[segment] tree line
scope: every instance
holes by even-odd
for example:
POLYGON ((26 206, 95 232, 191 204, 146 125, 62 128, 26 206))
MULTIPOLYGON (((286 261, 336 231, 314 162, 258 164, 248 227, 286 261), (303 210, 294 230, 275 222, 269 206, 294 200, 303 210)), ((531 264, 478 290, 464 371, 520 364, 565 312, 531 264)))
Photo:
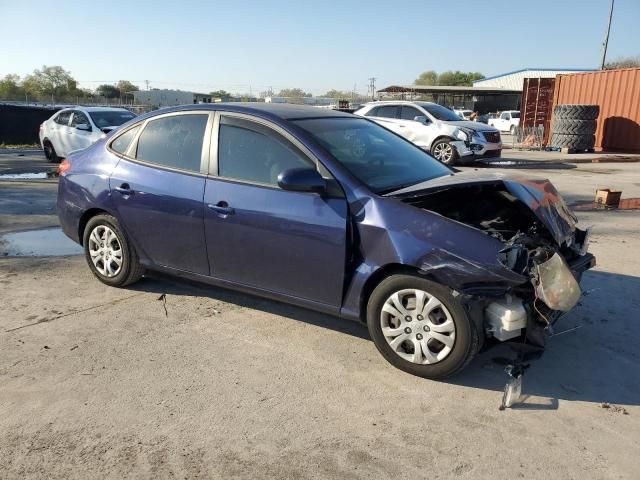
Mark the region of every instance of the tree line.
POLYGON ((420 74, 414 82, 414 85, 429 86, 472 86, 474 81, 486 78, 483 74, 479 72, 446 71, 439 73, 433 70, 429 70, 420 74))
POLYGON ((71 73, 60 66, 45 66, 40 69, 35 69, 32 73, 21 78, 18 74, 7 74, 0 82, 0 100, 36 102, 71 102, 97 100, 104 98, 109 100, 122 99, 125 103, 132 100, 131 92, 139 90, 137 86, 126 80, 121 80, 114 85, 108 84, 99 85, 95 90, 79 88, 76 80, 72 77, 71 73))

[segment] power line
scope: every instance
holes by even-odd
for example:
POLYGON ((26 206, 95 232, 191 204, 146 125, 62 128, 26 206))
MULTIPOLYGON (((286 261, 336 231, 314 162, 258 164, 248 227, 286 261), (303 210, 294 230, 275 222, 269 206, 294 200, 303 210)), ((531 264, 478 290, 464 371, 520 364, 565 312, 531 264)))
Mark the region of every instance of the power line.
POLYGON ((376 91, 375 86, 375 81, 378 79, 375 77, 371 77, 367 80, 369 80, 368 90, 370 91, 372 101, 373 100, 375 100, 375 95, 376 91))

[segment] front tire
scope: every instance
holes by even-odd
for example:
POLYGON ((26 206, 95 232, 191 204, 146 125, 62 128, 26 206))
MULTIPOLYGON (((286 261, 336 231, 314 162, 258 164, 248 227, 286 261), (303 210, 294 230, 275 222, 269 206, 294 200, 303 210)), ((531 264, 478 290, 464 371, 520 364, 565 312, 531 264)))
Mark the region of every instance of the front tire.
POLYGON ((91 270, 100 281, 110 286, 123 287, 138 281, 144 273, 144 268, 139 262, 139 258, 135 249, 128 239, 116 218, 106 213, 92 217, 88 222, 83 233, 83 244, 85 252, 85 257, 91 270))
POLYGON ((453 296, 449 288, 418 276, 404 275, 392 275, 381 282, 372 293, 367 306, 367 323, 370 334, 378 350, 387 361, 401 370, 414 375, 431 379, 438 379, 453 375, 461 370, 472 360, 479 348, 479 339, 478 334, 464 307, 458 298, 453 296))
POLYGON ((48 141, 48 140, 44 142, 44 150, 45 156, 49 162, 53 163, 57 163, 60 160, 53 146, 50 141, 48 141))
POLYGON ((450 144, 451 140, 447 139, 442 139, 435 142, 431 148, 431 152, 432 156, 443 163, 447 165, 454 165, 458 159, 458 154, 454 146, 450 144))

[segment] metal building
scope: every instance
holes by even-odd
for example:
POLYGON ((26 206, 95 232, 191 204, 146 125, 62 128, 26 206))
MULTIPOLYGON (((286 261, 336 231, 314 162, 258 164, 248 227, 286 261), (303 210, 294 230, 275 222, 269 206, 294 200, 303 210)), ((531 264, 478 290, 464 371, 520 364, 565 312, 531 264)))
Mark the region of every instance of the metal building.
POLYGON ((569 74, 581 72, 590 72, 594 69, 556 69, 534 68, 526 68, 493 76, 472 82, 474 87, 486 87, 499 88, 522 91, 525 78, 554 78, 560 74, 569 74))
POLYGON ((134 103, 152 106, 156 108, 201 103, 212 103, 212 96, 208 94, 190 92, 178 90, 158 89, 131 92, 134 98, 134 103))

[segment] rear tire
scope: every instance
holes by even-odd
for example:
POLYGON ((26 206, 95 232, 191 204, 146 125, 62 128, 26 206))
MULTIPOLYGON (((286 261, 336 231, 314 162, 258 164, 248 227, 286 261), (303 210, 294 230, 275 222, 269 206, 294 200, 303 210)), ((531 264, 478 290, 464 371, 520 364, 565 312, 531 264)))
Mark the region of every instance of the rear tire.
POLYGON ((371 294, 367 307, 367 321, 369 332, 378 350, 387 361, 401 370, 414 375, 431 379, 439 379, 458 373, 474 358, 480 347, 479 335, 465 308, 458 298, 453 296, 450 289, 442 285, 417 276, 407 275, 392 275, 381 282, 371 294))
POLYGON ((447 139, 440 139, 433 144, 431 150, 431 154, 432 156, 446 165, 455 165, 459 157, 455 147, 450 144, 451 140, 447 139))
POLYGON ((83 235, 83 244, 85 252, 85 257, 91 270, 98 279, 107 285, 117 287, 123 287, 134 283, 140 279, 146 269, 140 264, 138 255, 134 247, 130 242, 116 218, 107 214, 101 214, 91 218, 87 223, 83 235))

